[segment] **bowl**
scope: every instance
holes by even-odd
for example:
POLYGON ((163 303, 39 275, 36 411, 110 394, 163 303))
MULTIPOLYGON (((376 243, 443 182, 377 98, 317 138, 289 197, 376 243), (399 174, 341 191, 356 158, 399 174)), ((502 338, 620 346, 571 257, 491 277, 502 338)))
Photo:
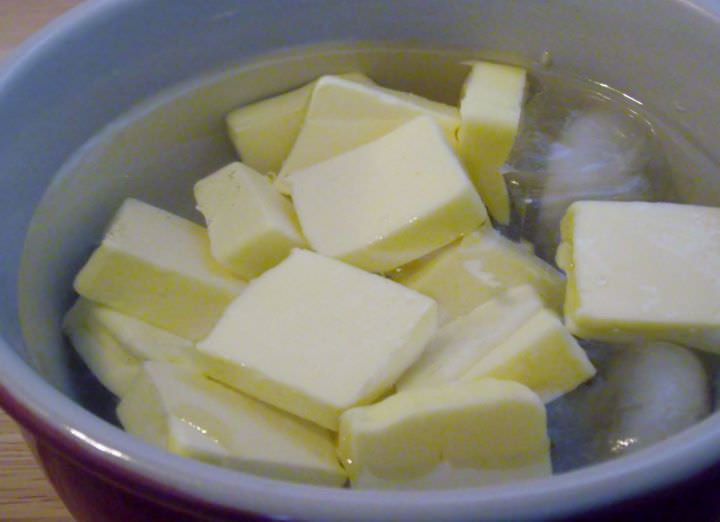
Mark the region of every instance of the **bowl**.
MULTIPOLYGON (((717 509, 711 495, 720 481, 720 419, 716 415, 656 445, 623 458, 539 480, 489 488, 423 492, 350 491, 276 481, 227 470, 174 456, 140 442, 114 425, 111 397, 89 378, 61 336, 59 322, 73 297, 70 284, 120 200, 133 195, 184 215, 192 215, 191 184, 229 160, 233 153, 223 131, 222 115, 235 106, 295 87, 325 72, 363 70, 382 83, 451 102, 457 98, 464 71, 458 62, 476 56, 534 67, 548 65, 608 84, 649 107, 659 120, 675 122, 665 139, 681 138, 709 158, 674 170, 685 201, 720 205, 717 86, 720 82, 720 6, 714 2, 682 0, 622 2, 462 0, 380 0, 244 1, 100 0, 79 6, 34 37, 13 56, 0 75, 0 241, 4 246, 0 271, 0 405, 19 422, 32 449, 71 512, 81 521, 206 520, 529 520, 655 512, 692 518, 717 509)), ((669 163, 680 162, 681 152, 670 148, 669 163)))

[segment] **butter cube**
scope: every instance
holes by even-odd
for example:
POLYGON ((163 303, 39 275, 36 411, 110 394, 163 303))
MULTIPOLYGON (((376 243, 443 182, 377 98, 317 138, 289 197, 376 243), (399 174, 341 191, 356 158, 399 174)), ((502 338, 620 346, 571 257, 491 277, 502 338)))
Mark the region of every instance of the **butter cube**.
POLYGON ((510 216, 510 207, 508 193, 504 178, 500 169, 507 159, 513 146, 519 125, 526 81, 526 71, 522 68, 487 62, 477 62, 472 65, 472 69, 463 88, 463 95, 460 104, 461 125, 459 131, 460 153, 476 186, 492 217, 500 223, 508 224, 510 216))
POLYGON ((295 249, 288 258, 250 283, 247 288, 229 307, 208 338, 198 344, 199 350, 208 356, 205 372, 214 378, 266 402, 335 431, 340 414, 350 407, 371 402, 390 389, 398 377, 416 360, 435 331, 436 305, 432 300, 384 278, 309 251, 295 249))
POLYGON ((121 347, 140 359, 180 363, 192 359, 195 348, 191 341, 151 325, 138 319, 80 297, 66 315, 63 322, 63 328, 67 331, 83 328, 92 331, 103 330, 110 335, 119 343, 121 347))
POLYGON ((267 177, 236 161, 196 183, 194 192, 198 207, 206 219, 212 253, 215 258, 239 277, 246 279, 254 278, 286 257, 293 247, 303 246, 305 242, 299 230, 295 213, 290 202, 277 191, 267 177))
POLYGON ((403 125, 379 139, 336 157, 295 173, 290 181, 293 199, 304 234, 312 248, 325 255, 337 258, 370 271, 387 271, 420 257, 446 244, 483 223, 487 218, 484 207, 458 160, 444 138, 441 130, 430 118, 421 117, 403 125))
POLYGON ((439 329, 420 358, 401 378, 395 386, 399 390, 442 384, 458 380, 477 362, 507 338, 544 307, 536 292, 528 284, 508 290, 476 308, 468 314, 455 319, 439 329))
POLYGON ((435 299, 439 303, 441 324, 470 312, 479 305, 511 287, 528 284, 538 292, 547 306, 558 312, 562 307, 565 282, 561 273, 530 252, 525 246, 508 240, 489 225, 469 234, 445 248, 407 265, 390 275, 392 279, 435 299))
POLYGON ((145 364, 141 376, 120 403, 117 410, 118 417, 128 432, 172 452, 211 463, 277 479, 333 486, 341 486, 347 478, 336 458, 334 442, 330 432, 215 383, 193 370, 165 363, 150 362, 145 364))
POLYGON ((454 144, 459 122, 459 114, 457 108, 409 94, 377 86, 361 84, 336 77, 328 76, 318 80, 311 99, 303 125, 291 150, 280 171, 280 177, 285 180, 296 171, 306 168, 380 138, 405 123, 419 116, 431 117, 441 128, 450 144, 454 144))
POLYGON ((352 487, 364 489, 436 489, 497 484, 520 479, 546 476, 552 474, 544 405, 531 390, 515 382, 486 379, 401 392, 371 406, 352 408, 341 416, 338 452, 351 480, 352 487))
POLYGON ((562 222, 562 243, 557 254, 557 262, 568 274, 567 298, 565 304, 566 323, 571 332, 580 337, 614 341, 631 341, 640 338, 671 341, 684 345, 713 352, 720 352, 720 208, 664 203, 628 202, 583 202, 572 203, 562 222))
POLYGON ((121 346, 117 340, 103 330, 92 331, 84 328, 68 328, 64 331, 80 357, 100 383, 116 396, 122 397, 129 391, 142 366, 142 360, 121 346))
MULTIPOLYGON (((226 122, 230 138, 244 164, 262 173, 272 172, 277 173, 292 147, 301 128, 316 81, 295 90, 236 109, 227 115, 226 122)), ((348 81, 372 85, 374 83, 363 74, 349 73, 337 76, 348 81)))
POLYGON ((79 355, 102 384, 117 396, 123 396, 128 390, 140 371, 143 360, 157 360, 189 365, 193 363, 195 348, 190 341, 109 308, 80 297, 66 314, 63 321, 63 330, 69 338, 79 355))
POLYGON ((233 277, 211 257, 207 231, 202 227, 170 213, 134 199, 127 199, 117 212, 102 242, 76 277, 74 287, 80 295, 188 339, 197 340, 206 336, 219 318, 224 309, 245 286, 244 282, 233 277))
POLYGON ((519 382, 527 386, 540 396, 544 402, 548 402, 575 388, 595 375, 595 370, 584 351, 555 315, 547 310, 541 310, 502 342, 491 350, 477 362, 463 375, 462 379, 489 378, 505 379, 519 382))

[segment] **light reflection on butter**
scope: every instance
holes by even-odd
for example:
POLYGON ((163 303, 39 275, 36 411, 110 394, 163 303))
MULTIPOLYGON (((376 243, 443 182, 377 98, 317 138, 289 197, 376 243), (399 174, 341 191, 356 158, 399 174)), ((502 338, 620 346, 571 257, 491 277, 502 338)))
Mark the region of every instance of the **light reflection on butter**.
POLYGON ((484 262, 480 259, 473 260, 467 260, 463 262, 463 267, 473 276, 484 284, 491 288, 501 288, 503 285, 501 281, 491 272, 484 269, 484 262))
POLYGON ((70 433, 78 439, 90 445, 99 451, 113 456, 114 457, 124 460, 130 460, 126 455, 119 451, 106 446, 103 444, 89 437, 85 434, 75 429, 71 428, 70 433))
MULTIPOLYGON (((179 420, 187 425, 196 431, 197 431, 203 435, 208 436, 209 436, 209 434, 208 430, 193 422, 187 418, 180 418, 179 420)), ((216 442, 218 442, 217 439, 216 442)))

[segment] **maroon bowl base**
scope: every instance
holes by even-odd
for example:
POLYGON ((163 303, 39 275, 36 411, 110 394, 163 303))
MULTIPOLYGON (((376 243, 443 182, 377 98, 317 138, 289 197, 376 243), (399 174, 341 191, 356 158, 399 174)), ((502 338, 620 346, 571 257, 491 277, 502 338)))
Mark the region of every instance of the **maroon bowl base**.
MULTIPOLYGON (((241 510, 224 507, 176 490, 146 477, 120 467, 109 459, 97 454, 85 443, 66 434, 35 415, 23 406, 0 384, 0 406, 21 425, 25 439, 59 495, 78 522, 198 522, 202 521, 229 522, 245 521, 252 522, 288 521, 297 520, 286 517, 269 517, 241 510)), ((720 486, 720 465, 715 465, 685 483, 583 515, 565 519, 572 522, 591 521, 679 521, 720 521, 720 497, 716 494, 720 486)), ((342 514, 338 513, 338 520, 342 520, 342 514)))
POLYGON ((0 406, 20 424, 25 440, 60 497, 78 522, 172 522, 229 521, 267 522, 273 519, 262 515, 220 506, 201 499, 195 499, 157 482, 124 469, 93 453, 81 442, 59 431, 27 410, 0 384, 0 406))

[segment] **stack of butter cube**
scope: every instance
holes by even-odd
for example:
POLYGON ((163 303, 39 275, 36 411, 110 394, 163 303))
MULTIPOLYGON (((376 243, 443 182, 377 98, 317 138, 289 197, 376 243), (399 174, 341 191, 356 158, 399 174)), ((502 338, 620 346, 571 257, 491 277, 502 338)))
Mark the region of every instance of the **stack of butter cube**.
POLYGON ((297 90, 239 108, 227 116, 228 130, 241 159, 196 182, 194 195, 206 228, 135 199, 126 199, 74 283, 80 298, 65 317, 64 329, 79 354, 102 383, 120 398, 117 415, 128 432, 181 455, 273 478, 325 485, 396 489, 466 487, 548 475, 551 471, 545 404, 590 379, 596 371, 571 333, 587 338, 641 335, 684 342, 689 327, 700 348, 712 343, 720 299, 689 303, 677 316, 665 313, 664 300, 680 298, 684 286, 718 285, 718 244, 700 234, 685 245, 686 222, 707 221, 717 235, 717 212, 700 210, 688 215, 681 207, 635 207, 631 204, 575 204, 566 220, 559 264, 568 274, 568 297, 563 274, 534 255, 530 246, 504 238, 491 224, 510 221, 510 203, 501 170, 517 134, 525 88, 526 71, 512 66, 481 62, 473 64, 458 108, 383 87, 358 73, 325 76, 297 90), (679 281, 666 281, 673 268, 657 260, 636 284, 631 250, 644 239, 662 256, 680 243, 683 258, 712 245, 710 264, 679 281), (641 302, 632 301, 637 285, 667 284, 641 302), (632 234, 623 228, 625 222, 642 223, 632 234))

